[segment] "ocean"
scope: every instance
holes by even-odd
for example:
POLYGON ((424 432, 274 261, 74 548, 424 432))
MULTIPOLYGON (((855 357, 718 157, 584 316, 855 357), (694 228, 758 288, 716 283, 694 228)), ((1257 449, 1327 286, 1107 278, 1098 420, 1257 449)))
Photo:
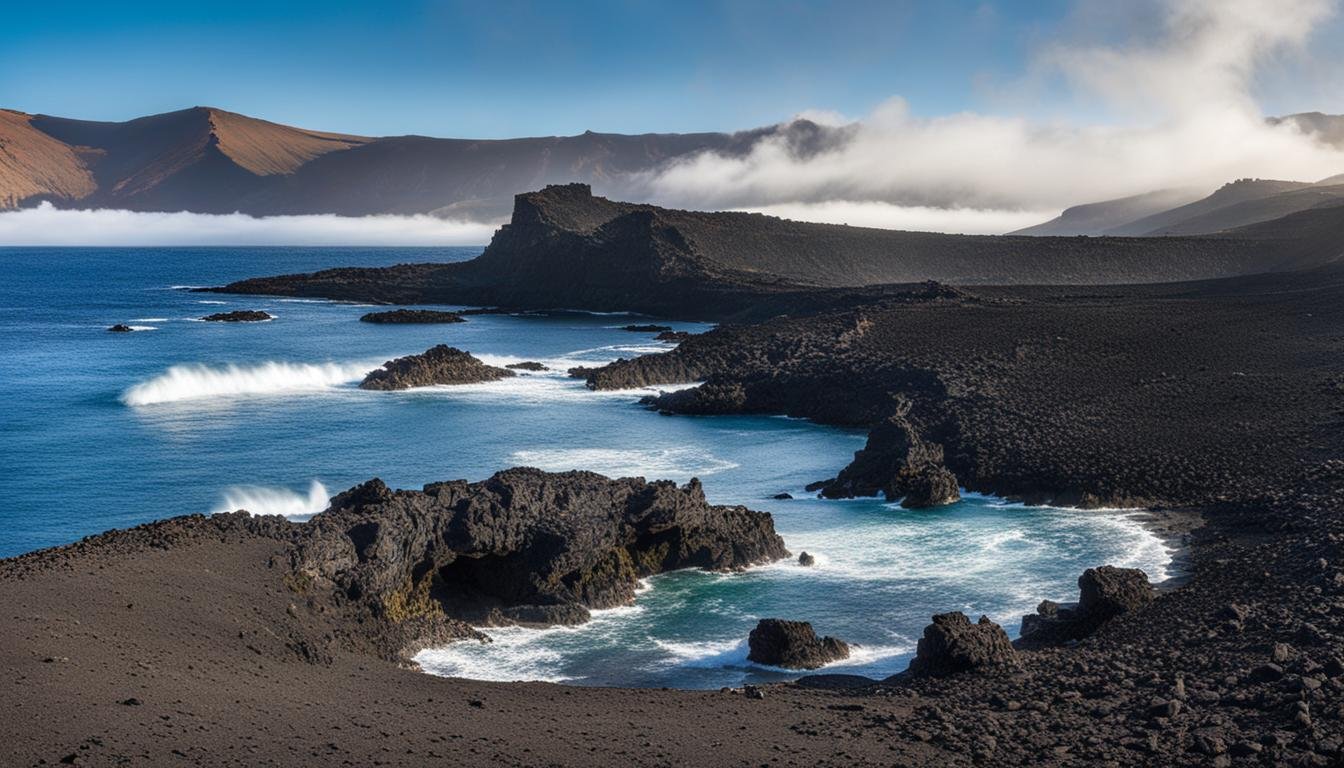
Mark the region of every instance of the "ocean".
MULTIPOLYGON (((785 562, 732 574, 678 572, 649 578, 634 605, 594 613, 594 621, 577 628, 486 630, 495 641, 424 650, 416 659, 431 674, 497 680, 549 680, 575 684, 707 688, 787 679, 798 675, 747 662, 745 636, 762 616, 809 620, 819 631, 858 644, 853 657, 825 670, 883 677, 905 668, 930 614, 954 610, 989 615, 1015 635, 1022 617, 1042 599, 1073 600, 1081 570, 1104 563, 1144 568, 1155 582, 1168 576, 1172 553, 1130 513, 1031 508, 977 495, 941 509, 912 511, 875 499, 833 501, 810 498, 803 485, 835 474, 865 442, 863 433, 776 416, 666 417, 638 405, 639 391, 591 392, 563 370, 671 348, 648 335, 620 329, 648 318, 571 312, 539 316, 482 315, 453 325, 385 326, 357 322, 369 306, 325 301, 192 293, 184 289, 248 277, 340 266, 467 260, 481 248, 0 248, 0 396, 5 404, 0 439, 0 558, 71 542, 90 534, 176 515, 238 509, 304 518, 323 509, 330 495, 377 475, 396 488, 458 478, 477 480, 516 464, 675 480, 702 479, 709 500, 769 511, 791 551, 816 555, 813 568, 785 562), (486 384, 366 393, 355 386, 364 373, 390 359, 441 343, 460 347, 493 364, 538 360, 553 370, 486 384), (206 323, 201 316, 230 309, 262 309, 276 317, 264 323, 206 323), (138 329, 125 335, 106 331, 115 322, 138 329)), ((678 330, 703 331, 710 325, 671 321, 678 330)))

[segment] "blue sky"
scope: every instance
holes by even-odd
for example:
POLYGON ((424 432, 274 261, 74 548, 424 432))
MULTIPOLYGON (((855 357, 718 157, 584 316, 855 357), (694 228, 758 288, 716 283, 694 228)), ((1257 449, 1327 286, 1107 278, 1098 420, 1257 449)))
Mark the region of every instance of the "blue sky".
POLYGON ((587 129, 624 132, 719 130, 770 124, 812 107, 858 116, 892 95, 902 95, 920 115, 983 107, 995 78, 1019 71, 1031 47, 1054 33, 1069 10, 1068 2, 858 2, 734 1, 496 2, 26 3, 6 9, 0 31, 0 105, 27 111, 99 119, 121 119, 203 103, 304 126, 373 134, 413 133, 488 137, 577 133, 587 129))
MULTIPOLYGON (((64 116, 116 120, 203 104, 308 127, 359 133, 489 137, 577 133, 587 129, 617 132, 729 130, 774 123, 811 108, 860 117, 893 95, 905 98, 915 116, 971 111, 1031 117, 1078 116, 1093 106, 1071 102, 1048 81, 1024 91, 1019 82, 1031 72, 1034 52, 1058 42, 1136 40, 1155 35, 1164 0, 1135 0, 1120 4, 1096 0, 805 2, 798 0, 714 0, 575 2, 261 2, 142 2, 58 2, 17 4, 5 9, 0 32, 0 106, 64 116)), ((1344 111, 1344 104, 1323 103, 1340 93, 1321 83, 1337 81, 1338 56, 1282 62, 1259 75, 1267 113, 1317 109, 1344 111)), ((1317 33, 1318 49, 1341 49, 1342 28, 1337 18, 1317 33)))

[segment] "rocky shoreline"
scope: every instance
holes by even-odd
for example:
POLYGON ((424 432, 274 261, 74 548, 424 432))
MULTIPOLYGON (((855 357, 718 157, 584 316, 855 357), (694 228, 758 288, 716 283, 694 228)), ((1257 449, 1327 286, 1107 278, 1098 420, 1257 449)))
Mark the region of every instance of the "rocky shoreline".
MULTIPOLYGON (((299 541, 287 521, 234 515, 170 520, 0 562, 4 597, 0 738, 19 762, 168 762, 171 748, 202 764, 253 764, 259 754, 300 763, 688 764, 1001 765, 1337 765, 1344 761, 1344 408, 1344 269, 1338 262, 1338 211, 1313 211, 1333 249, 1304 271, 1162 285, 809 287, 708 263, 693 236, 706 221, 637 206, 604 220, 576 189, 526 198, 486 264, 522 263, 530 253, 564 257, 535 269, 571 270, 571 257, 640 254, 582 296, 572 284, 551 301, 597 309, 672 307, 750 320, 681 339, 676 349, 578 372, 597 390, 705 382, 649 401, 670 417, 778 413, 871 430, 864 451, 813 488, 828 495, 881 494, 918 504, 942 502, 958 487, 1041 504, 1148 508, 1149 524, 1184 537, 1183 581, 1151 595, 1131 576, 1098 569, 1082 580, 1079 606, 1042 605, 1025 642, 1013 646, 999 627, 948 609, 931 623, 914 673, 878 681, 824 674, 789 685, 718 692, 614 690, 434 679, 398 668, 403 653, 426 639, 471 636, 467 620, 561 624, 626 595, 631 576, 656 565, 728 567, 786 555, 748 511, 718 513, 726 528, 703 527, 710 513, 696 487, 511 475, 493 484, 448 483, 403 493, 372 484, 352 490, 299 541), (542 578, 517 578, 516 561, 491 563, 509 589, 481 590, 481 574, 457 562, 464 551, 507 560, 521 554, 542 578), (669 518, 686 530, 717 545, 676 547, 641 528, 669 518), (582 548, 519 546, 518 531, 553 533, 582 548), (534 512, 585 509, 583 519, 516 517, 515 499, 534 512), (1095 601, 1092 586, 1140 599, 1095 601), (653 286, 631 293, 631 274, 653 286)), ((459 283, 470 270, 415 265, 243 281, 224 290, 307 295, 524 307, 542 300, 527 286, 459 283)), ((1301 239, 1255 244, 1258 255, 1301 254, 1301 239)), ((1174 238, 1162 247, 1204 247, 1174 238)))

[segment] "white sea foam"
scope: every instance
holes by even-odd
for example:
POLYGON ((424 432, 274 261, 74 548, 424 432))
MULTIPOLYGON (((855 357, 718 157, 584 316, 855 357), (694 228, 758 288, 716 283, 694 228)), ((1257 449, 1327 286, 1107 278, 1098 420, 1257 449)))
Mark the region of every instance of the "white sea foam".
POLYGON ((128 388, 121 396, 122 402, 132 407, 191 400, 227 398, 288 392, 321 390, 356 381, 378 365, 366 363, 302 363, 266 362, 248 366, 232 365, 214 367, 198 364, 175 365, 159 375, 128 388))
POLYGON ((226 305, 228 302, 216 300, 197 300, 196 303, 206 305, 226 305))
POLYGON ((129 325, 128 327, 133 331, 150 331, 157 330, 157 326, 143 325, 129 325))
POLYGON ((170 318, 162 317, 147 317, 145 318, 136 318, 132 319, 132 322, 154 323, 155 322, 167 322, 170 318))
POLYGON ((255 515, 281 515, 294 520, 305 520, 322 511, 329 505, 330 495, 325 485, 313 479, 305 496, 286 488, 279 488, 259 486, 234 486, 224 491, 222 503, 211 510, 212 514, 240 510, 245 510, 255 515))
POLYGON ((736 468, 738 464, 717 457, 702 448, 641 449, 576 448, 524 450, 513 452, 512 459, 518 463, 550 471, 587 470, 614 477, 630 477, 639 476, 663 479, 683 480, 710 475, 736 468))
POLYGON ((578 626, 557 626, 541 628, 512 626, 485 629, 493 642, 484 644, 463 641, 421 651, 412 659, 427 672, 441 676, 497 681, 534 681, 561 682, 575 678, 559 673, 565 659, 564 641, 580 638, 587 642, 602 642, 602 636, 620 630, 646 610, 643 606, 631 605, 591 611, 591 620, 578 626))

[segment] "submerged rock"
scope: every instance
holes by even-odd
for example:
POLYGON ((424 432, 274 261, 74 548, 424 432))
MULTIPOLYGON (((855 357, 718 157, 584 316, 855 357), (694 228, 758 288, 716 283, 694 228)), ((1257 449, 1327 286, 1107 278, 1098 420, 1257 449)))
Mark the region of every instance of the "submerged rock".
POLYGON ((1150 603, 1156 596, 1145 572, 1139 569, 1127 569, 1106 565, 1086 570, 1079 578, 1080 598, 1077 604, 1061 605, 1047 600, 1038 605, 1037 613, 1023 617, 1021 636, 1026 645, 1056 643, 1080 639, 1091 634, 1111 618, 1140 609, 1150 603))
POLYGON ((533 371, 534 372, 546 371, 550 369, 541 363, 533 361, 525 361, 521 362, 504 365, 504 367, 509 369, 533 371))
POLYGON ((622 330, 633 332, 658 333, 673 331, 670 326, 651 324, 646 324, 642 325, 625 325, 622 330))
POLYGON ((132 327, 124 324, 116 324, 111 326, 107 329, 109 332, 122 333, 128 333, 134 330, 132 327))
POLYGON ((749 635, 749 660, 757 663, 792 669, 816 669, 834 661, 848 658, 850 654, 849 645, 843 641, 829 636, 818 638, 810 622, 776 619, 762 619, 749 635))
POLYGON ((421 354, 403 357, 386 362, 382 368, 370 372, 359 385, 362 390, 397 390, 423 386, 463 384, 493 381, 515 376, 514 371, 488 365, 466 352, 446 345, 438 345, 421 354))
POLYGON ((466 322, 460 313, 445 311, 417 309, 398 309, 398 310, 368 313, 360 317, 361 322, 380 324, 421 324, 454 323, 466 322))
POLYGON ((271 315, 264 311, 252 310, 237 310, 233 311, 216 313, 202 317, 201 320, 212 322, 259 322, 275 319, 271 315))
POLYGON ((935 615, 918 642, 916 656, 911 663, 907 673, 917 676, 943 676, 987 667, 1016 663, 1016 653, 1004 629, 983 615, 976 624, 972 624, 966 615, 960 611, 935 615))

